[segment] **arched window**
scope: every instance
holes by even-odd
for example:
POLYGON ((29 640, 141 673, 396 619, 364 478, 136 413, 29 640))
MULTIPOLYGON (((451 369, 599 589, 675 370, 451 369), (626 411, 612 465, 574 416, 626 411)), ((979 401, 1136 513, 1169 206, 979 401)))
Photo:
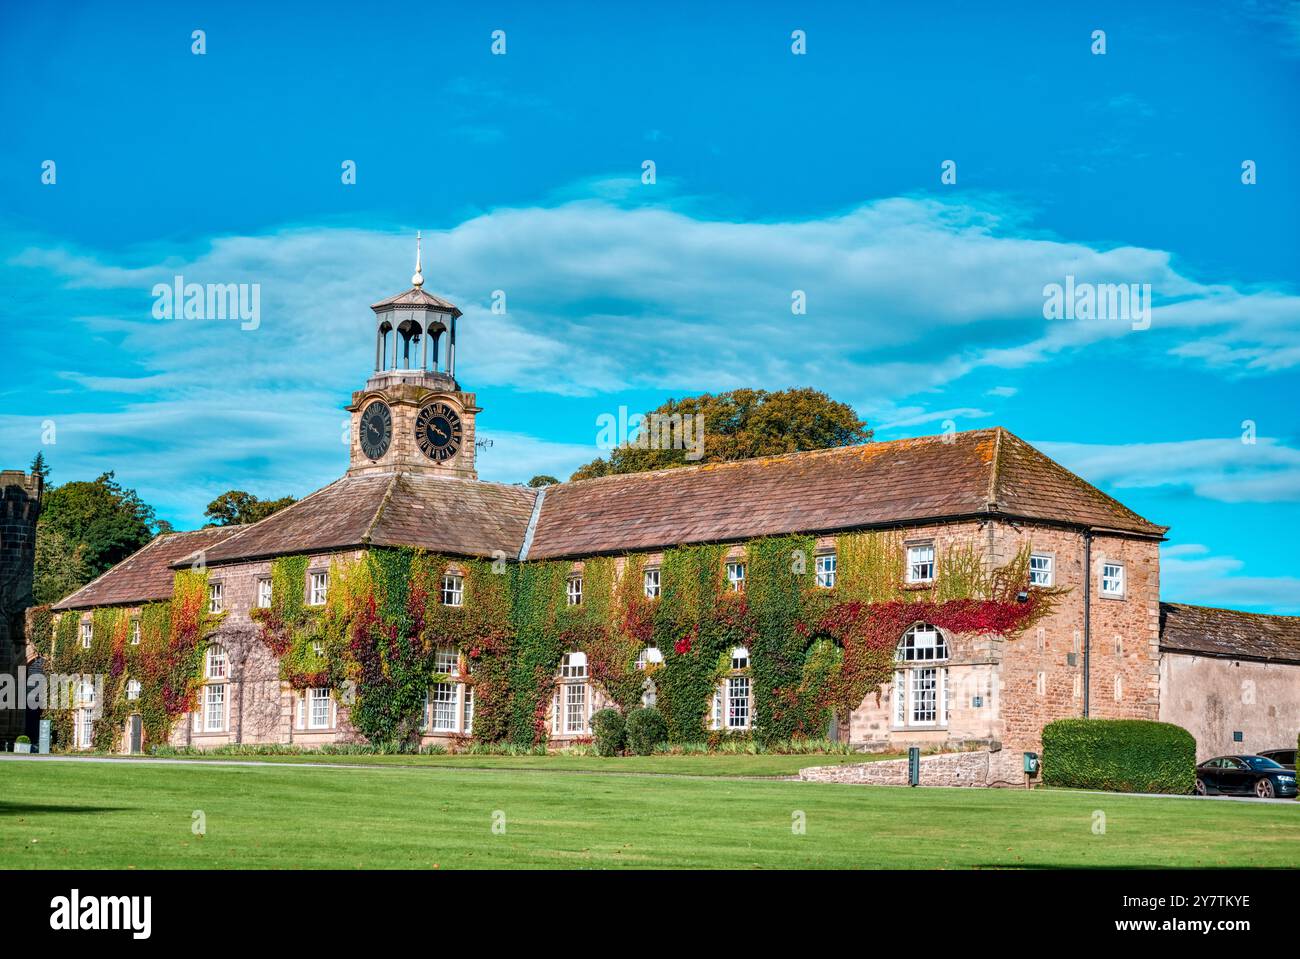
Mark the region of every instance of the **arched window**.
POLYGON ((587 681, 588 675, 588 665, 586 653, 572 650, 562 658, 559 671, 559 677, 552 706, 552 733, 556 735, 574 736, 587 734, 589 730, 590 702, 591 698, 587 681))
POLYGON ((949 650, 946 637, 933 625, 918 623, 909 628, 900 641, 897 652, 893 700, 893 727, 898 728, 939 728, 947 725, 948 715, 947 681, 949 650))

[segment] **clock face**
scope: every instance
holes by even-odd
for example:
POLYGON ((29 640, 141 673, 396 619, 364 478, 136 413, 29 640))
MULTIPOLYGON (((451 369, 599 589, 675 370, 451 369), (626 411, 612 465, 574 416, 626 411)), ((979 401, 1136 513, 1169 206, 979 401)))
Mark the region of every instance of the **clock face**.
POLYGON ((462 424, 458 413, 450 406, 440 401, 422 407, 416 419, 415 430, 415 437, 420 449, 427 457, 436 462, 444 462, 455 456, 460 447, 462 439, 462 424))
POLYGON ((359 423, 359 443, 364 454, 373 461, 382 457, 388 450, 392 436, 392 416, 389 407, 383 401, 375 401, 368 405, 362 412, 359 423))

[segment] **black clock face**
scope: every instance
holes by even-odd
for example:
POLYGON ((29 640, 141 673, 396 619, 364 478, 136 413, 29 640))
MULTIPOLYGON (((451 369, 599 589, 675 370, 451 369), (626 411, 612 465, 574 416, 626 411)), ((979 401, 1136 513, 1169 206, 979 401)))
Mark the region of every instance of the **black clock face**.
POLYGON ((374 401, 363 410, 359 424, 359 440, 362 451, 370 460, 378 460, 387 452, 392 438, 392 416, 389 408, 383 401, 374 401))
POLYGON ((436 462, 443 462, 455 456, 460 447, 462 439, 462 426, 460 418, 456 411, 445 403, 435 402, 423 407, 416 418, 415 431, 416 441, 424 455, 436 462))

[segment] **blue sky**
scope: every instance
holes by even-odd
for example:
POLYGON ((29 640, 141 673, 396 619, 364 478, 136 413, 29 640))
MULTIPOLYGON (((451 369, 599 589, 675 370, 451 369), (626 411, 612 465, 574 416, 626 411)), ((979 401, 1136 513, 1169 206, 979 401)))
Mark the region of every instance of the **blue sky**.
POLYGON ((480 398, 483 478, 507 481, 568 471, 596 455, 596 416, 705 390, 813 385, 853 405, 882 439, 1004 424, 1171 531, 1163 565, 1165 598, 1300 614, 1300 561, 1285 530, 1300 529, 1300 187, 1300 3, 1055 4, 507 4, 258 4, 4 5, 0 10, 0 305, 5 329, 0 444, 4 467, 24 466, 42 448, 59 483, 113 469, 180 528, 201 525, 203 505, 226 488, 302 496, 345 468, 341 409, 372 363, 369 304, 408 285, 414 230, 425 230, 425 284, 465 310, 457 375, 480 398), (1151 283, 1155 307, 1148 331, 1117 321, 1045 320, 1042 288, 1069 275, 1094 283, 1151 283), (261 284, 262 324, 153 319, 151 288, 178 273, 195 282, 261 284), (807 315, 790 314, 792 290, 807 292, 807 315), (495 289, 507 291, 507 314, 488 311, 495 289), (506 32, 506 55, 491 55, 491 32, 506 32), (341 184, 342 161, 356 161, 357 184, 341 184), (807 55, 791 54, 794 29, 806 31, 807 55), (941 163, 956 161, 957 183, 940 183, 941 163), (641 184, 642 161, 656 162, 657 183, 641 184), (1255 161, 1258 183, 1241 183, 1242 161, 1255 161), (193 30, 206 31, 206 54, 191 53, 193 30), (1091 53, 1093 30, 1106 31, 1106 54, 1091 53), (56 184, 41 184, 43 161, 56 161, 56 184), (1256 443, 1242 443, 1243 421, 1255 423, 1256 443))

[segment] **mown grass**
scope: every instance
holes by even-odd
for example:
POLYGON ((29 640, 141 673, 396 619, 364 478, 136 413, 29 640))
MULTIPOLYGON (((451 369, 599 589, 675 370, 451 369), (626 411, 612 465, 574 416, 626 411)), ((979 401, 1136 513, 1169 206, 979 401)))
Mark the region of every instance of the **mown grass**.
POLYGON ((628 773, 697 776, 781 777, 795 775, 803 767, 901 758, 901 754, 804 755, 764 754, 752 755, 723 753, 607 757, 561 754, 501 756, 482 754, 360 754, 208 755, 186 756, 185 759, 265 762, 269 763, 431 767, 440 768, 524 770, 563 772, 628 773))
POLYGON ((201 762, 163 764, 42 760, 0 762, 0 868, 508 868, 565 867, 734 868, 1243 867, 1294 867, 1300 845, 1300 806, 1151 798, 1059 791, 907 789, 695 776, 629 776, 527 769, 368 765, 353 769, 294 767, 271 763, 233 767, 201 762), (208 832, 201 838, 190 831, 196 810, 201 811, 208 832))

